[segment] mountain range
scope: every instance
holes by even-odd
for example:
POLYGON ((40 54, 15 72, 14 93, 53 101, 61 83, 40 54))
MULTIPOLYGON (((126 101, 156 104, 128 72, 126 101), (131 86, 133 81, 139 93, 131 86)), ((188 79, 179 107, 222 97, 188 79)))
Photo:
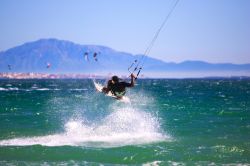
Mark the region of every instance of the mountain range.
MULTIPOLYGON (((67 41, 55 39, 41 39, 33 42, 29 42, 19 46, 0 52, 0 72, 31 72, 54 73, 86 73, 84 74, 93 73, 103 74, 112 73, 120 73, 124 74, 128 73, 128 69, 135 60, 140 60, 144 55, 134 55, 124 52, 120 52, 108 47, 96 45, 82 45, 67 41)), ((232 76, 234 75, 249 76, 250 70, 250 64, 242 64, 220 63, 214 64, 201 61, 186 61, 179 63, 167 62, 147 56, 144 62, 142 73, 146 75, 153 75, 166 76, 171 72, 173 76, 177 73, 182 73, 183 76, 188 75, 187 73, 199 73, 208 76, 219 76, 228 75, 232 76)), ((131 69, 132 70, 137 65, 133 65, 131 69)))

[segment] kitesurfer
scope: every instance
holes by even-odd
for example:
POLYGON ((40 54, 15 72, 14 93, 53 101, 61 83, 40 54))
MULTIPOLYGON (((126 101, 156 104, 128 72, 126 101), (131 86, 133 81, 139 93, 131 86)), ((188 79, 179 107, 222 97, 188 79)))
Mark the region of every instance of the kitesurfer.
POLYGON ((130 83, 123 81, 120 82, 119 80, 120 80, 118 76, 112 76, 112 79, 108 81, 107 87, 105 87, 101 90, 105 93, 109 93, 109 90, 115 97, 116 95, 117 99, 120 99, 125 95, 126 91, 126 87, 134 87, 135 79, 136 78, 133 73, 132 75, 131 73, 130 78, 131 76, 131 81, 130 83))

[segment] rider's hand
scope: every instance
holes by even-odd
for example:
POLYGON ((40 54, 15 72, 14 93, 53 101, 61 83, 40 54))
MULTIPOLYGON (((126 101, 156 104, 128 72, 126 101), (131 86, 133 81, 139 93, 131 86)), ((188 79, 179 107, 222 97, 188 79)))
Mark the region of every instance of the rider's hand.
POLYGON ((136 78, 136 77, 132 72, 131 76, 132 78, 136 78))

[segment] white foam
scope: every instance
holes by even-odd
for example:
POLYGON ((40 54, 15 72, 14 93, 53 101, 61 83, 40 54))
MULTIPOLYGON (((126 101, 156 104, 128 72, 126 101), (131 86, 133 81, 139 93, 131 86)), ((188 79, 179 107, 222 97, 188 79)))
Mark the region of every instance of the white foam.
POLYGON ((119 146, 132 145, 149 143, 163 141, 169 141, 170 137, 161 133, 159 130, 159 124, 157 120, 152 116, 148 113, 143 112, 129 108, 123 108, 113 112, 105 118, 101 122, 97 123, 93 123, 89 125, 82 120, 71 120, 65 124, 65 130, 63 133, 51 135, 32 137, 17 138, 5 140, 0 141, 0 146, 26 146, 39 144, 45 146, 65 146, 63 145, 78 146, 112 147, 119 146))
POLYGON ((52 89, 55 91, 60 91, 62 89, 54 88, 56 89, 52 89))
POLYGON ((37 89, 38 88, 36 84, 33 84, 31 88, 33 89, 37 89))
POLYGON ((18 90, 28 91, 26 92, 31 91, 58 91, 62 90, 57 88, 56 89, 44 88, 39 88, 35 87, 37 88, 25 89, 20 89, 18 90))
POLYGON ((9 89, 4 88, 0 88, 0 91, 18 91, 20 89, 16 87, 12 87, 14 88, 7 88, 9 89))
POLYGON ((51 89, 47 88, 40 88, 35 90, 42 91, 49 91, 51 89))
POLYGON ((68 89, 71 91, 87 91, 89 89, 84 88, 82 89, 68 89))
POLYGON ((7 88, 10 90, 19 90, 19 88, 15 87, 13 88, 7 88))
POLYGON ((7 89, 0 87, 0 91, 7 91, 7 89))

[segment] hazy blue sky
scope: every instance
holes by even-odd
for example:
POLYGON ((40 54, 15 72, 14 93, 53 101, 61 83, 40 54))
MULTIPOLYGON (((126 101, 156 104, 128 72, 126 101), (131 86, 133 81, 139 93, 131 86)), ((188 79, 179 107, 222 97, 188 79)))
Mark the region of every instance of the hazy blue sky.
MULTIPOLYGON (((0 0, 0 50, 3 51, 26 42, 33 41, 43 38, 54 38, 68 40, 80 44, 94 44, 108 46, 118 51, 122 51, 134 54, 142 54, 169 11, 175 0, 0 0)), ((149 56, 171 62, 180 62, 186 60, 200 60, 211 62, 250 63, 250 0, 181 0, 173 14, 160 34, 149 56)))

